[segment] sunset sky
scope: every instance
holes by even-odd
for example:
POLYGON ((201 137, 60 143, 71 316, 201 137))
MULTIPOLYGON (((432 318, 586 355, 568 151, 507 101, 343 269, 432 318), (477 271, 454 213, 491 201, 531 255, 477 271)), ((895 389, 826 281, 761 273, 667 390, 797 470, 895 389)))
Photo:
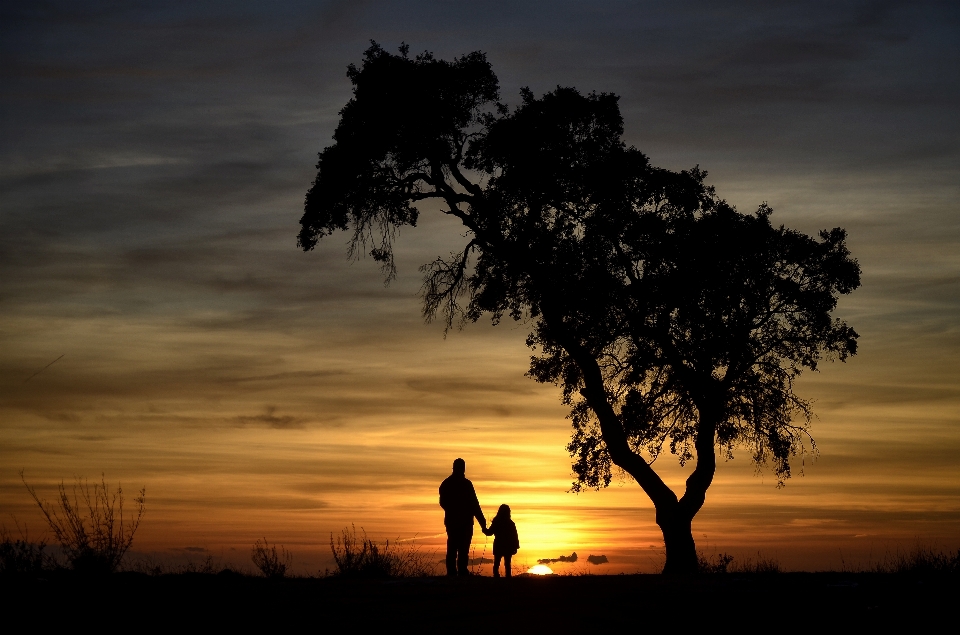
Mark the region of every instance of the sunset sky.
MULTIPOLYGON (((749 213, 766 200, 775 211, 773 221, 808 233, 841 225, 863 270, 863 287, 841 300, 837 313, 861 334, 859 355, 802 377, 798 393, 814 402, 813 432, 821 453, 779 491, 770 470, 757 471, 745 449, 723 463, 693 528, 700 549, 748 558, 773 557, 790 570, 866 566, 914 545, 960 548, 960 5, 955 2, 380 2, 344 2, 5 2, 0 16, 0 523, 13 530, 15 518, 39 538, 44 526, 17 472, 47 498, 77 474, 147 491, 147 511, 131 556, 176 564, 206 556, 250 569, 249 547, 262 536, 293 551, 300 574, 329 567, 329 535, 352 523, 376 538, 418 539, 431 551, 443 540, 437 487, 460 455, 489 518, 503 502, 515 509, 523 563, 570 553, 608 555, 609 565, 576 565, 588 572, 657 571, 663 564, 662 539, 649 501, 629 479, 598 492, 570 494, 569 425, 557 388, 525 378, 530 352, 523 344, 529 325, 485 320, 449 334, 420 318, 418 266, 463 244, 459 226, 425 206, 418 226, 399 235, 397 280, 386 288, 376 262, 346 260, 346 235, 333 235, 306 255, 295 247, 303 198, 352 88, 345 74, 373 39, 392 51, 402 42, 444 58, 484 50, 500 79, 502 100, 514 107, 524 85, 539 95, 560 85, 618 93, 627 140, 664 168, 705 168, 719 195, 749 213)), ((670 454, 654 464, 674 486, 687 477, 670 454)))

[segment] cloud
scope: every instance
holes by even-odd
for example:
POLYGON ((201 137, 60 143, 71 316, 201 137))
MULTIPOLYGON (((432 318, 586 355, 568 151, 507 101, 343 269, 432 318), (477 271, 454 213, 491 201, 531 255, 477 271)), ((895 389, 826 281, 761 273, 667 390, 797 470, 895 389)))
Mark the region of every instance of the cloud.
MULTIPOLYGON (((576 552, 574 552, 569 556, 562 555, 556 558, 552 558, 538 559, 538 564, 570 563, 574 563, 578 561, 578 556, 576 552)), ((609 562, 606 555, 588 555, 587 560, 590 564, 597 565, 609 562)))
MULTIPOLYGON (((468 558, 468 565, 472 566, 493 563, 493 560, 485 557, 478 558, 468 558)), ((440 562, 445 562, 445 560, 441 560, 440 562)))
POLYGON ((304 427, 306 420, 290 415, 276 415, 277 406, 267 406, 264 414, 249 416, 238 416, 237 421, 243 425, 253 424, 256 425, 265 425, 271 428, 278 429, 299 429, 304 427))

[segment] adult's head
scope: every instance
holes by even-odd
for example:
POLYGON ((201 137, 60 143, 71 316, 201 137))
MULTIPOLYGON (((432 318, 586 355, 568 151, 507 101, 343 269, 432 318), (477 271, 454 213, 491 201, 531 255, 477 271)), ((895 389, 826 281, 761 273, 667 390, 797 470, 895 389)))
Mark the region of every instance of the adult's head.
POLYGON ((465 461, 461 458, 456 458, 453 463, 453 473, 459 475, 465 475, 465 461))

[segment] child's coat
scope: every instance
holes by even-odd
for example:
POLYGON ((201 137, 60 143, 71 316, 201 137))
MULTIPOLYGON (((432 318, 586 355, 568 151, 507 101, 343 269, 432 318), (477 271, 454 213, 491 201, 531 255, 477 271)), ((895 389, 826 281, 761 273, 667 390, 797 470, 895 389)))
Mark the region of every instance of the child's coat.
POLYGON ((494 556, 511 556, 516 554, 519 548, 519 540, 516 525, 509 517, 503 517, 498 515, 491 522, 488 529, 484 533, 488 535, 494 535, 493 552, 494 556))

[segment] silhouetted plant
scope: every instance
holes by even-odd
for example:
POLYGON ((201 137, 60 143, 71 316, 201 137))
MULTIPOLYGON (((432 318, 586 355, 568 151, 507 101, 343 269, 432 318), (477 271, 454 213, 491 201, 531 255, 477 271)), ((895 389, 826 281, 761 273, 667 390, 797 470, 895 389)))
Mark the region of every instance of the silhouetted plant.
POLYGON ((960 574, 960 548, 955 552, 944 552, 918 544, 911 552, 900 552, 888 557, 874 568, 877 573, 891 573, 905 575, 953 575, 960 574))
POLYGON ((762 553, 758 552, 756 560, 748 558, 741 563, 734 565, 728 569, 730 572, 739 573, 770 574, 777 574, 782 572, 782 568, 777 560, 765 557, 762 553))
POLYGON ((102 476, 100 484, 94 483, 92 488, 86 479, 77 477, 70 496, 62 480, 58 487, 58 498, 55 504, 42 500, 31 486, 27 485, 22 470, 20 476, 26 488, 36 503, 73 569, 85 573, 111 573, 118 568, 125 554, 129 550, 144 513, 145 497, 145 487, 134 500, 136 507, 132 517, 124 518, 124 498, 122 488, 119 484, 115 492, 110 493, 102 476))
POLYGON ((358 533, 354 525, 349 528, 344 528, 336 539, 331 532, 330 545, 336 567, 332 574, 341 577, 362 577, 366 578, 389 577, 421 577, 435 574, 435 564, 430 561, 430 555, 423 552, 418 545, 411 544, 405 547, 399 547, 388 540, 381 544, 367 537, 365 530, 358 533))
POLYGON ((20 533, 20 538, 14 539, 8 532, 5 526, 0 527, 0 574, 7 575, 34 575, 41 572, 47 565, 52 564, 52 560, 44 551, 47 543, 42 539, 35 543, 30 541, 25 529, 21 530, 18 523, 17 527, 20 533))
POLYGON ((212 555, 208 554, 201 561, 190 561, 178 568, 178 572, 184 573, 215 574, 221 569, 219 561, 214 559, 212 555))
MULTIPOLYGON (((264 577, 271 578, 283 578, 292 565, 293 559, 292 553, 286 550, 284 546, 270 545, 264 537, 262 540, 258 539, 252 547, 251 560, 264 577)), ((212 568, 212 558, 208 559, 212 568)))
POLYGON ((184 563, 166 563, 158 561, 149 556, 142 557, 126 567, 130 571, 152 576, 186 574, 201 574, 210 575, 219 573, 230 567, 224 566, 220 557, 215 558, 212 554, 208 554, 200 560, 191 559, 184 563))
POLYGON ((715 574, 723 574, 728 572, 728 568, 735 557, 726 553, 716 554, 711 557, 707 557, 702 551, 698 551, 698 568, 700 573, 715 574))
POLYGON ((127 567, 129 570, 141 574, 153 576, 159 576, 170 573, 169 568, 162 563, 157 561, 152 558, 147 557, 145 558, 140 558, 127 567))

